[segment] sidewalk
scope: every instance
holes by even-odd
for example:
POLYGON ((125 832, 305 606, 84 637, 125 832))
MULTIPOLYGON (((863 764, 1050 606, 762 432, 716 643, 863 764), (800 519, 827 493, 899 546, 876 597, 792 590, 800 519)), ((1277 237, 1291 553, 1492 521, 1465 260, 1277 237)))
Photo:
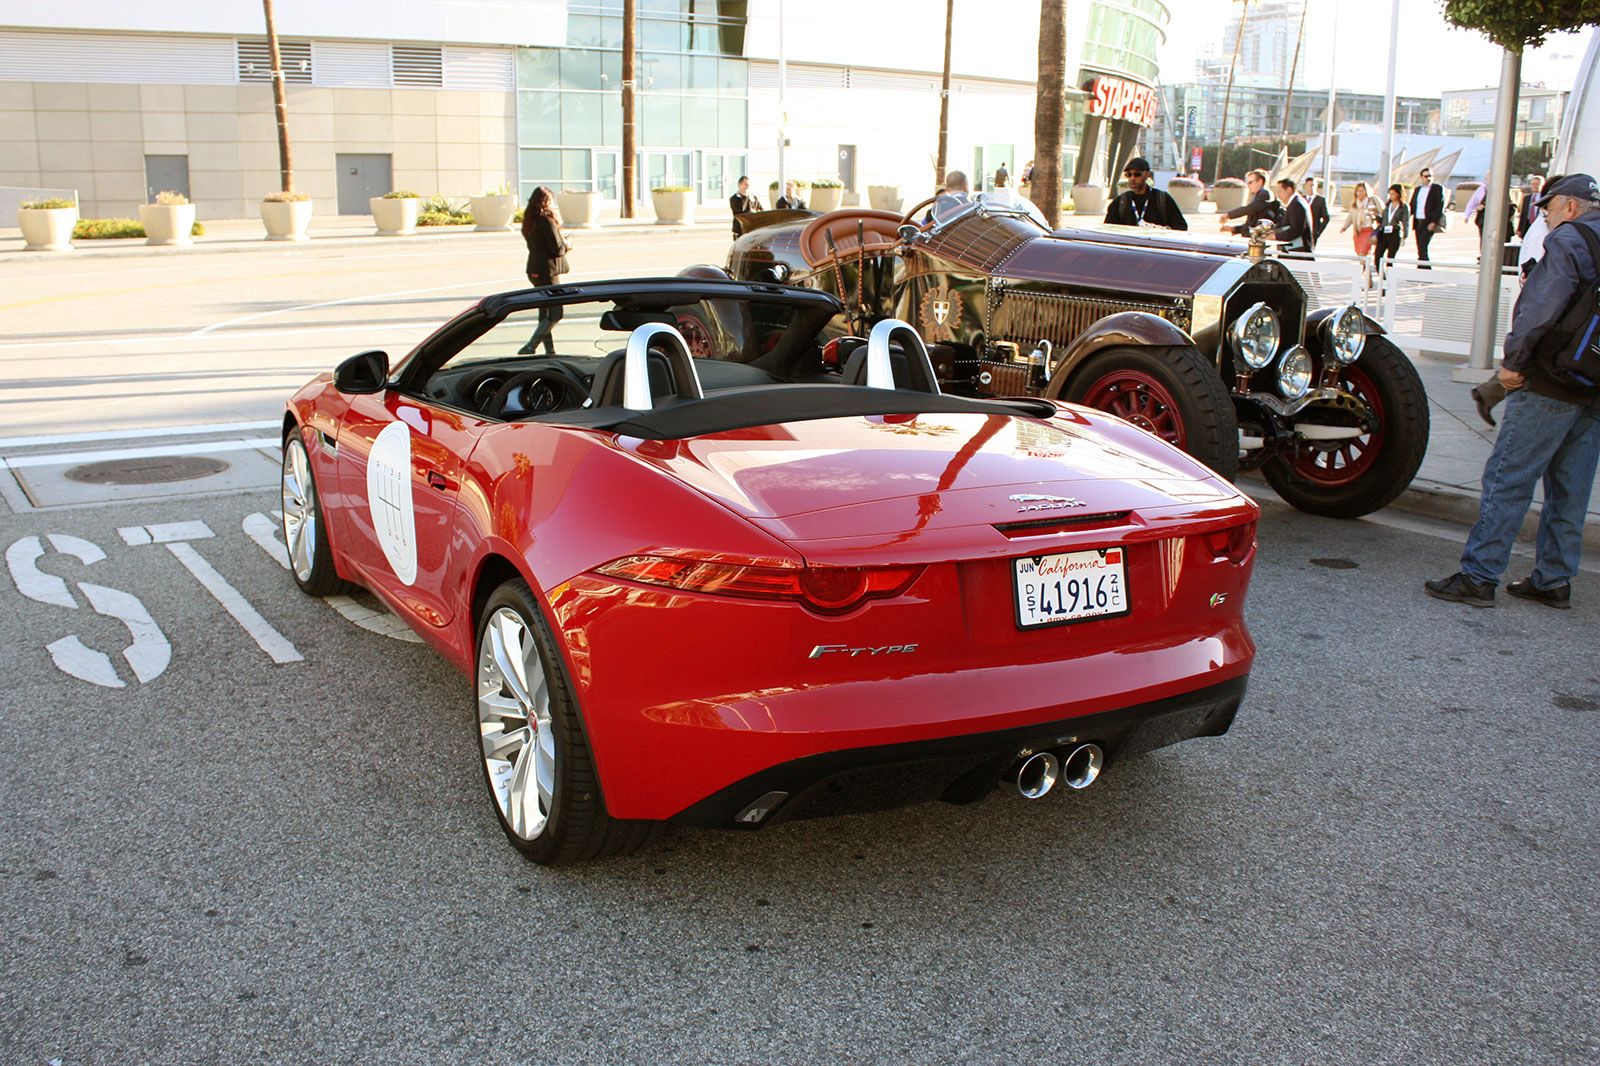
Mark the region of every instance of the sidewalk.
MULTIPOLYGON (((1425 514, 1470 526, 1476 520, 1482 488, 1481 475, 1498 431, 1481 421, 1470 393, 1471 385, 1453 381, 1450 373, 1460 360, 1453 357, 1447 359, 1413 358, 1428 394, 1430 417, 1430 439, 1423 463, 1410 489, 1390 506, 1398 510, 1425 514)), ((1585 528, 1585 547, 1600 551, 1600 474, 1596 477, 1595 490, 1591 493, 1585 528)), ((1536 505, 1523 525, 1522 538, 1532 539, 1538 523, 1537 502, 1542 499, 1542 490, 1535 490, 1536 505)))

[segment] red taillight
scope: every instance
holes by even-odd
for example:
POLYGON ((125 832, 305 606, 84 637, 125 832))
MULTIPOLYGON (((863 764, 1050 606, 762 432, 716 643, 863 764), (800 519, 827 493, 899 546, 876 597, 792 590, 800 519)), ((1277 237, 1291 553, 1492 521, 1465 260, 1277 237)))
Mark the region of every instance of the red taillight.
POLYGON ((887 567, 879 568, 823 567, 793 568, 665 556, 627 556, 597 568, 598 574, 639 583, 710 594, 796 601, 821 614, 845 613, 867 599, 892 597, 904 592, 921 572, 922 567, 887 567))
POLYGON ((1226 558, 1235 564, 1242 564, 1254 547, 1255 537, 1255 523, 1251 522, 1245 524, 1203 534, 1203 539, 1213 558, 1217 559, 1226 558))

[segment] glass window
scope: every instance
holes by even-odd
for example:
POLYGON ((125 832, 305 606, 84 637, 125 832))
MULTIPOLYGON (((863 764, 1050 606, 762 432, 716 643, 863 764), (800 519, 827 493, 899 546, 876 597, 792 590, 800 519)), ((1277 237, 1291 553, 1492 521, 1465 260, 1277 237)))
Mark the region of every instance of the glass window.
POLYGON ((561 175, 561 149, 521 149, 520 154, 520 176, 523 182, 529 185, 529 193, 535 185, 551 185, 559 182, 561 175))
POLYGON ((602 85, 604 89, 612 91, 619 91, 621 86, 621 52, 601 52, 602 73, 602 85))
POLYGON ((692 51, 714 53, 718 52, 720 41, 719 27, 713 24, 701 22, 690 24, 689 46, 692 51))
POLYGON ((725 99, 719 101, 719 146, 727 148, 747 148, 747 102, 742 99, 725 99))
POLYGON ((681 88, 682 80, 680 65, 680 56, 673 54, 651 53, 640 53, 640 73, 643 88, 648 92, 676 92, 681 88))
POLYGON ((568 18, 568 44, 572 46, 591 47, 599 47, 603 45, 603 19, 597 16, 589 16, 570 14, 568 18))
POLYGON ((681 23, 652 19, 640 19, 640 45, 642 49, 679 52, 686 49, 688 41, 687 26, 681 23))
POLYGON ((716 93, 720 87, 719 76, 719 60, 713 56, 696 56, 687 58, 682 62, 686 80, 686 88, 697 93, 716 93))
POLYGON ((581 145, 602 143, 603 135, 601 111, 605 98, 599 94, 591 93, 574 92, 561 94, 561 135, 559 143, 581 145))
POLYGON ((742 96, 747 92, 748 82, 748 65, 745 61, 724 59, 719 61, 719 66, 721 86, 725 92, 736 92, 742 96))
POLYGON ((518 144, 557 144, 561 142, 560 114, 560 93, 523 91, 518 93, 518 144))
POLYGON ((597 153, 597 165, 596 186, 603 199, 610 201, 618 199, 618 155, 610 152, 597 153))
POLYGON ((684 13, 684 0, 641 0, 638 7, 642 13, 649 13, 679 15, 684 13))
POLYGON ((682 98, 682 140, 678 143, 699 148, 710 148, 720 144, 719 103, 728 103, 713 97, 686 96, 682 98))
POLYGON ((646 94, 642 97, 640 144, 655 146, 675 146, 683 144, 681 113, 682 99, 676 96, 660 96, 646 94))
POLYGON ((522 89, 554 89, 560 86, 559 51, 552 49, 520 48, 517 53, 518 87, 522 89))
POLYGON ((610 145, 621 145, 621 97, 619 92, 615 94, 604 94, 596 98, 600 101, 602 124, 602 138, 598 143, 610 145))
POLYGON ((561 177, 566 187, 588 189, 592 177, 591 166, 591 152, 583 149, 567 149, 561 151, 561 177))
POLYGON ((602 89, 601 74, 601 52, 583 49, 568 49, 562 51, 560 60, 561 88, 597 90, 602 89))

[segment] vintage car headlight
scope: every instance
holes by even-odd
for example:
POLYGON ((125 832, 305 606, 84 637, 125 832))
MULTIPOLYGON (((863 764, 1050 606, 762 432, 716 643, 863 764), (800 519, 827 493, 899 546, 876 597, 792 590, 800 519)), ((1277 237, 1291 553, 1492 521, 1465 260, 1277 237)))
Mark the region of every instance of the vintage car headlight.
POLYGON ((1245 311, 1236 321, 1230 331, 1230 337, 1235 351, 1251 370, 1258 370, 1268 365, 1277 353, 1280 337, 1280 329, 1277 315, 1263 302, 1258 302, 1245 311))
POLYGON ((1321 328, 1324 350, 1329 356, 1342 365, 1347 365, 1356 361, 1363 350, 1366 336, 1364 316, 1356 306, 1348 305, 1337 313, 1324 319, 1321 328))
POLYGON ((1309 391, 1313 376, 1313 360, 1305 346, 1296 345, 1286 353, 1278 369, 1278 387, 1281 394, 1288 400, 1298 400, 1309 391))

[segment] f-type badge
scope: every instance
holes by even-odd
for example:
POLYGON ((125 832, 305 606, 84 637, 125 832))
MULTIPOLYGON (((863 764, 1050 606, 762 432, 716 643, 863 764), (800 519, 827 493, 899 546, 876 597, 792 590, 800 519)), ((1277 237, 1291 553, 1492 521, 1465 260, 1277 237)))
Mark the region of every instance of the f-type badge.
POLYGON ((1018 508, 1019 513, 1044 510, 1078 508, 1087 505, 1080 499, 1047 495, 1019 493, 1010 495, 1009 500, 1023 505, 1018 508))

